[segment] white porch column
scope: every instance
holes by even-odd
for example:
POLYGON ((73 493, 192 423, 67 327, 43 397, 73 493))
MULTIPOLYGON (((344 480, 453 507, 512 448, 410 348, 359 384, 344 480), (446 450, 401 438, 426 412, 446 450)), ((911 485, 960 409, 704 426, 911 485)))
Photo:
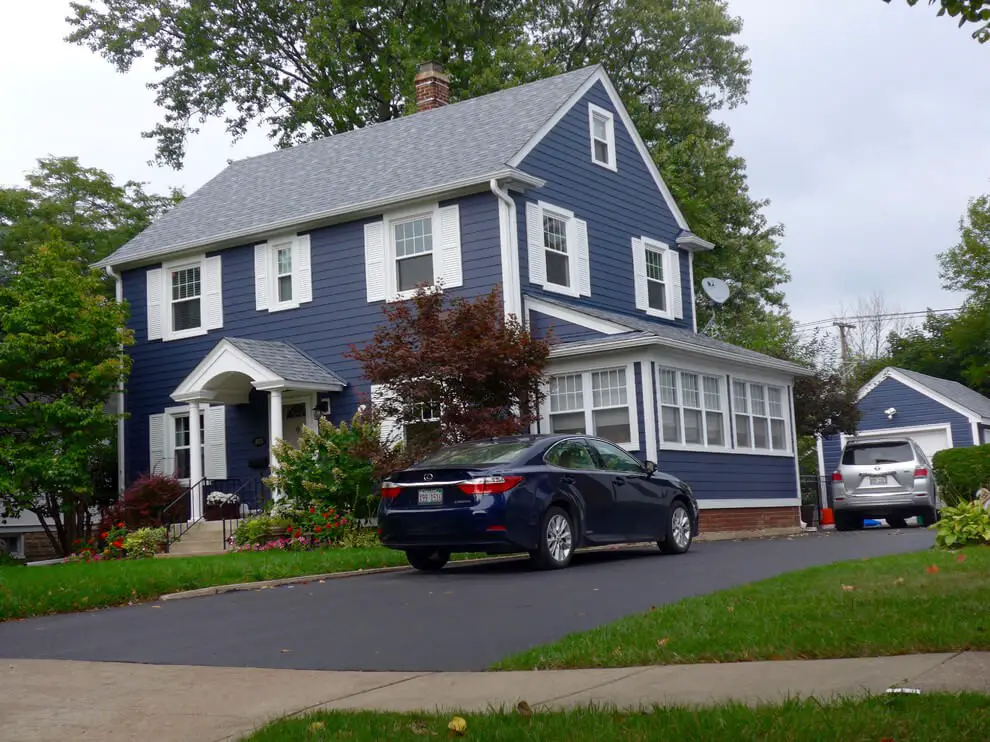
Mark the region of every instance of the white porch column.
MULTIPOLYGON (((282 390, 278 389, 269 390, 270 422, 270 467, 273 471, 278 466, 275 454, 275 443, 283 437, 283 419, 282 390)), ((273 490, 272 494, 274 499, 280 499, 280 494, 277 490, 273 490)))
POLYGON ((199 401, 190 401, 189 406, 190 458, 190 482, 192 489, 190 495, 191 499, 190 518, 194 521, 200 519, 203 515, 203 487, 201 481, 204 475, 202 454, 203 444, 200 425, 201 405, 199 401))

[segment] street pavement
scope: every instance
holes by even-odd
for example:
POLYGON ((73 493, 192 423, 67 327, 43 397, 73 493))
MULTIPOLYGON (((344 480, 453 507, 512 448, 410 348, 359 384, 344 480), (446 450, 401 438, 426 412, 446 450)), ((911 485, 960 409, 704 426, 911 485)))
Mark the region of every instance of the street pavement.
POLYGON ((405 672, 482 670, 503 657, 659 605, 807 567, 845 560, 922 550, 933 545, 933 535, 925 528, 838 533, 828 532, 762 540, 697 542, 686 556, 666 556, 649 549, 576 554, 570 569, 551 572, 532 571, 524 559, 450 567, 435 575, 404 571, 180 600, 0 623, 0 658, 100 661, 239 668, 400 671, 405 672))

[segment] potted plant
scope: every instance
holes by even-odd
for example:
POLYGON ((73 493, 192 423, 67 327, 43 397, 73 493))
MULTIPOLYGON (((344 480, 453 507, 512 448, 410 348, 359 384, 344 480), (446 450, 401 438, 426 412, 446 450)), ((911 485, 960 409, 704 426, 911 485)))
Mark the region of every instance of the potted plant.
POLYGON ((204 514, 205 520, 210 521, 236 519, 239 517, 239 496, 235 493, 227 493, 215 491, 208 494, 206 500, 206 506, 204 514))

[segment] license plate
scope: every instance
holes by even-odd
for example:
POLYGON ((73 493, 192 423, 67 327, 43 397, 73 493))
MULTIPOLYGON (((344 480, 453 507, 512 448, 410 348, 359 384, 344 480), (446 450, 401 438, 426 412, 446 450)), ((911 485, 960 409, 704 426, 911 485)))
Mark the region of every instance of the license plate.
POLYGON ((869 478, 870 485, 884 485, 887 483, 887 479, 886 475, 871 475, 869 478))
POLYGON ((430 488, 428 489, 420 489, 418 492, 418 503, 422 505, 443 504, 443 490, 439 488, 430 488))

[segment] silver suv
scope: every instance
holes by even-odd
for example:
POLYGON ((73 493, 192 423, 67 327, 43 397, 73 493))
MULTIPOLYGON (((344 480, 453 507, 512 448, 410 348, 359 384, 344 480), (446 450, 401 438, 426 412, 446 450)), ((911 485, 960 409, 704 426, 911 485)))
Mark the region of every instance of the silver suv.
POLYGON ((883 518, 891 527, 905 527, 907 517, 917 516, 922 524, 934 523, 937 518, 938 506, 934 476, 929 458, 911 438, 893 438, 861 440, 850 439, 844 447, 838 469, 832 474, 832 489, 836 530, 854 530, 863 528, 865 518, 883 518))

